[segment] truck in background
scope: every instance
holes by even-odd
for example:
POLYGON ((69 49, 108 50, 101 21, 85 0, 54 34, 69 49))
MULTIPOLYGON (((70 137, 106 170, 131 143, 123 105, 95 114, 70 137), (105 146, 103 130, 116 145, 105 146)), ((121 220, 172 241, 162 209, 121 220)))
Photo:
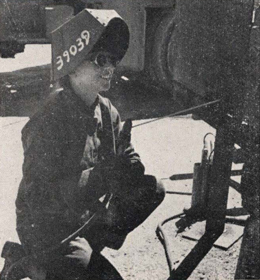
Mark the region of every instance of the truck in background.
POLYGON ((84 8, 107 9, 114 9, 125 19, 129 26, 131 34, 131 41, 129 49, 121 64, 123 68, 139 72, 144 71, 154 83, 172 92, 173 97, 181 103, 189 103, 198 99, 205 101, 220 97, 225 91, 240 92, 243 81, 246 57, 247 52, 254 1, 250 0, 231 0, 227 1, 215 0, 208 1, 202 0, 135 0, 131 1, 115 0, 32 0, 0 0, 0 52, 2 57, 13 57, 17 53, 23 51, 25 44, 50 44, 50 32, 84 8))

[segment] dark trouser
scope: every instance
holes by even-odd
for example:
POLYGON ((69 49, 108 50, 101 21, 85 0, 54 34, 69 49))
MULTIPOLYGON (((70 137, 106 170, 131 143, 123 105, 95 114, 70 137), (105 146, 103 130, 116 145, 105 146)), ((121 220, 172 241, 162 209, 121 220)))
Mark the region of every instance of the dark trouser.
MULTIPOLYGON (((107 213, 101 221, 90 229, 89 233, 83 236, 90 244, 94 251, 89 263, 84 260, 84 249, 81 256, 72 258, 65 256, 68 254, 67 249, 70 250, 69 254, 73 254, 70 248, 65 248, 65 252, 58 251, 51 255, 45 266, 48 280, 77 280, 85 279, 90 280, 113 280, 122 279, 114 267, 103 257, 99 253, 105 246, 116 249, 121 247, 128 233, 135 229, 138 226, 151 214, 164 199, 165 193, 162 184, 158 183, 155 176, 142 176, 138 182, 131 182, 122 187, 122 192, 115 194, 111 200, 107 213)), ((23 245, 27 252, 33 252, 40 255, 40 247, 36 244, 43 242, 53 243, 55 233, 65 231, 58 222, 50 226, 50 221, 44 219, 48 224, 48 229, 46 224, 33 226, 34 232, 28 223, 28 227, 23 225, 22 217, 20 227, 18 221, 18 234, 23 245)), ((69 231, 67 235, 72 234, 69 231)))
POLYGON ((49 268, 47 273, 46 280, 123 280, 123 279, 112 264, 103 256, 99 253, 93 252, 91 259, 87 267, 84 266, 79 258, 67 258, 63 256, 58 257, 49 264, 49 268))
POLYGON ((165 190, 162 184, 153 176, 145 175, 137 182, 130 182, 123 187, 120 193, 114 195, 111 200, 107 213, 104 217, 104 221, 100 224, 97 224, 86 238, 90 243, 93 248, 98 248, 100 243, 102 248, 105 246, 114 249, 119 249, 122 245, 127 235, 145 221, 150 215, 162 202, 165 196, 165 190))

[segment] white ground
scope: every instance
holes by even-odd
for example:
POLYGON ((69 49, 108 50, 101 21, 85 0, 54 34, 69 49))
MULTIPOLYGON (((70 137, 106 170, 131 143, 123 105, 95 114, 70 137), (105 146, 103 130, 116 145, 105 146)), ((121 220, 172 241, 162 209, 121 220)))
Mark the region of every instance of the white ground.
MULTIPOLYGON (((200 162, 203 137, 208 132, 215 132, 212 128, 202 121, 195 121, 190 118, 169 118, 132 129, 132 141, 146 167, 146 173, 155 175, 160 178, 167 178, 173 174, 186 173, 192 173, 194 162, 200 162)), ((184 208, 189 208, 191 197, 186 195, 179 195, 167 194, 165 200, 153 214, 138 228, 129 235, 123 247, 118 252, 107 248, 102 252, 118 269, 125 280, 148 280, 152 279, 165 280, 169 275, 163 248, 157 238, 155 232, 157 224, 164 219, 181 212, 184 208)), ((22 128, 26 122, 27 118, 8 117, 10 118, 0 118, 1 137, 0 142, 0 211, 1 215, 0 222, 0 251, 6 240, 19 241, 15 229, 15 200, 19 183, 22 175, 21 170, 23 155, 20 134, 22 128)), ((207 256, 188 279, 233 279, 241 241, 240 241, 226 252, 213 248, 207 256)), ((173 255, 177 261, 186 254, 196 244, 192 241, 188 241, 180 237, 175 238, 174 229, 174 224, 170 223, 167 227, 172 240, 172 247, 173 255)), ((172 182, 165 180, 168 190, 187 192, 191 192, 192 181, 190 180, 172 182)), ((236 191, 230 190, 229 206, 240 206, 240 198, 236 191)), ((4 260, 0 258, 0 269, 3 265, 4 260)))

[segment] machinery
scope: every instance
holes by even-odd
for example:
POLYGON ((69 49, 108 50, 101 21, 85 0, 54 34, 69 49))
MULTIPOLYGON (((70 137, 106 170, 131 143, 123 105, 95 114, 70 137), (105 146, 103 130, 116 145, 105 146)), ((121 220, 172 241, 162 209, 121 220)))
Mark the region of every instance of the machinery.
POLYGON ((245 15, 250 15, 251 1, 242 1, 236 0, 228 1, 221 7, 218 1, 211 1, 203 6, 197 1, 163 0, 137 0, 133 1, 113 0, 108 1, 100 0, 37 0, 0 0, 0 49, 1 57, 14 57, 16 53, 23 52, 25 44, 50 44, 50 32, 60 25, 85 8, 106 9, 114 9, 125 19, 129 26, 131 35, 131 43, 127 53, 120 65, 126 69, 145 72, 154 83, 171 92, 175 100, 185 105, 198 104, 197 98, 203 101, 209 101, 219 94, 219 87, 224 87, 224 83, 220 81, 223 76, 225 80, 231 81, 230 87, 235 86, 239 88, 241 74, 239 57, 244 54, 246 47, 245 38, 249 24, 245 15), (218 20, 221 24, 215 25, 218 20))
POLYGON ((106 9, 115 9, 126 21, 130 29, 131 39, 129 50, 120 65, 129 70, 146 72, 152 81, 170 92, 176 100, 185 105, 196 104, 200 103, 195 99, 202 99, 202 101, 209 101, 218 95, 219 88, 224 86, 222 78, 232 87, 240 88, 242 70, 239 57, 243 56, 247 48, 245 39, 250 23, 248 19, 252 5, 251 1, 231 0, 221 6, 219 1, 212 1, 206 3, 198 1, 162 0, 136 0, 132 1, 114 0, 107 1, 101 0, 23 0, 19 1, 13 0, 0 0, 0 51, 1 57, 14 57, 16 53, 23 52, 25 44, 50 44, 50 32, 85 8, 106 9))
MULTIPOLYGON (((187 279, 195 268, 212 247, 214 243, 223 232, 226 220, 228 192, 229 185, 235 187, 242 195, 242 204, 250 215, 245 227, 244 235, 235 277, 237 279, 259 279, 259 192, 260 188, 259 181, 260 176, 259 167, 259 122, 260 118, 259 85, 260 78, 259 73, 259 49, 260 35, 259 31, 260 17, 259 3, 251 1, 184 1, 179 5, 187 8, 181 10, 182 17, 179 29, 180 34, 175 36, 182 41, 181 47, 185 50, 181 52, 187 55, 178 69, 183 69, 183 73, 179 73, 184 84, 190 76, 190 84, 185 84, 195 92, 200 86, 200 91, 207 89, 207 96, 220 98, 220 102, 212 107, 195 113, 207 122, 216 128, 216 136, 213 161, 209 154, 207 161, 202 155, 202 162, 199 167, 195 165, 193 186, 195 190, 193 194, 191 208, 178 215, 167 220, 181 218, 176 223, 178 232, 182 232, 185 228, 198 221, 206 220, 205 232, 191 251, 176 268, 172 267, 172 262, 168 259, 170 270, 170 279, 187 279), (234 184, 230 179, 232 172, 232 162, 244 163, 242 174, 241 184, 234 184), (204 29, 194 28, 195 24, 203 24, 204 29), (199 48, 193 49, 195 41, 199 48), (234 149, 236 143, 239 148, 234 149)), ((159 236, 165 240, 163 233, 159 236)), ((163 245, 167 246, 167 239, 163 245)))
POLYGON ((129 24, 131 36, 131 44, 128 52, 120 66, 136 71, 146 71, 154 82, 172 92, 175 99, 187 105, 219 100, 211 106, 193 112, 217 129, 213 161, 207 182, 207 191, 203 201, 203 208, 195 208, 194 203, 189 211, 183 214, 177 226, 183 228, 198 220, 206 220, 206 232, 194 248, 176 269, 171 269, 170 279, 186 280, 198 264, 209 251, 224 229, 232 163, 237 157, 244 165, 241 185, 236 187, 244 198, 246 208, 249 212, 251 219, 246 227, 236 278, 240 279, 259 276, 259 253, 254 252, 254 247, 259 249, 259 227, 255 226, 259 223, 259 126, 260 114, 259 104, 260 60, 260 15, 259 2, 251 0, 209 0, 137 0, 133 1, 113 0, 108 1, 100 0, 73 1, 21 0, 0 0, 0 29, 4 31, 0 35, 0 50, 2 57, 13 57, 17 52, 22 52, 25 44, 34 43, 50 43, 50 32, 84 8, 115 9, 129 24), (249 266, 247 262, 250 256, 253 260, 249 266), (235 150, 235 143, 241 148, 235 150), (256 243, 252 247, 252 237, 256 243))

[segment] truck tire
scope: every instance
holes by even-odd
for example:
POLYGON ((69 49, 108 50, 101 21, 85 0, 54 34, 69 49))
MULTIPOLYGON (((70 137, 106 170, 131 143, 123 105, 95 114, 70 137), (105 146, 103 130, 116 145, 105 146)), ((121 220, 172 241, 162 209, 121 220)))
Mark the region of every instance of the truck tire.
POLYGON ((154 35, 154 39, 151 53, 150 58, 152 62, 150 71, 154 73, 156 80, 164 87, 170 90, 174 89, 173 88, 173 78, 169 70, 169 46, 174 47, 174 43, 170 41, 175 37, 173 33, 175 28, 175 12, 172 10, 163 16, 160 21, 155 31, 154 35))
POLYGON ((154 53, 153 55, 154 45, 156 40, 155 37, 155 33, 165 14, 166 13, 159 13, 154 16, 154 14, 152 18, 153 19, 148 22, 147 21, 146 32, 146 47, 145 68, 151 80, 155 83, 160 83, 154 70, 153 63, 154 65, 154 53))
POLYGON ((148 33, 146 49, 146 63, 148 72, 150 77, 156 85, 168 91, 171 95, 173 100, 174 100, 181 106, 187 107, 192 106, 199 104, 197 99, 195 97, 193 92, 186 87, 175 80, 173 72, 174 68, 175 58, 176 53, 175 50, 176 46, 175 35, 175 28, 177 20, 177 16, 174 9, 163 12, 159 17, 155 19, 153 23, 149 26, 148 33))

